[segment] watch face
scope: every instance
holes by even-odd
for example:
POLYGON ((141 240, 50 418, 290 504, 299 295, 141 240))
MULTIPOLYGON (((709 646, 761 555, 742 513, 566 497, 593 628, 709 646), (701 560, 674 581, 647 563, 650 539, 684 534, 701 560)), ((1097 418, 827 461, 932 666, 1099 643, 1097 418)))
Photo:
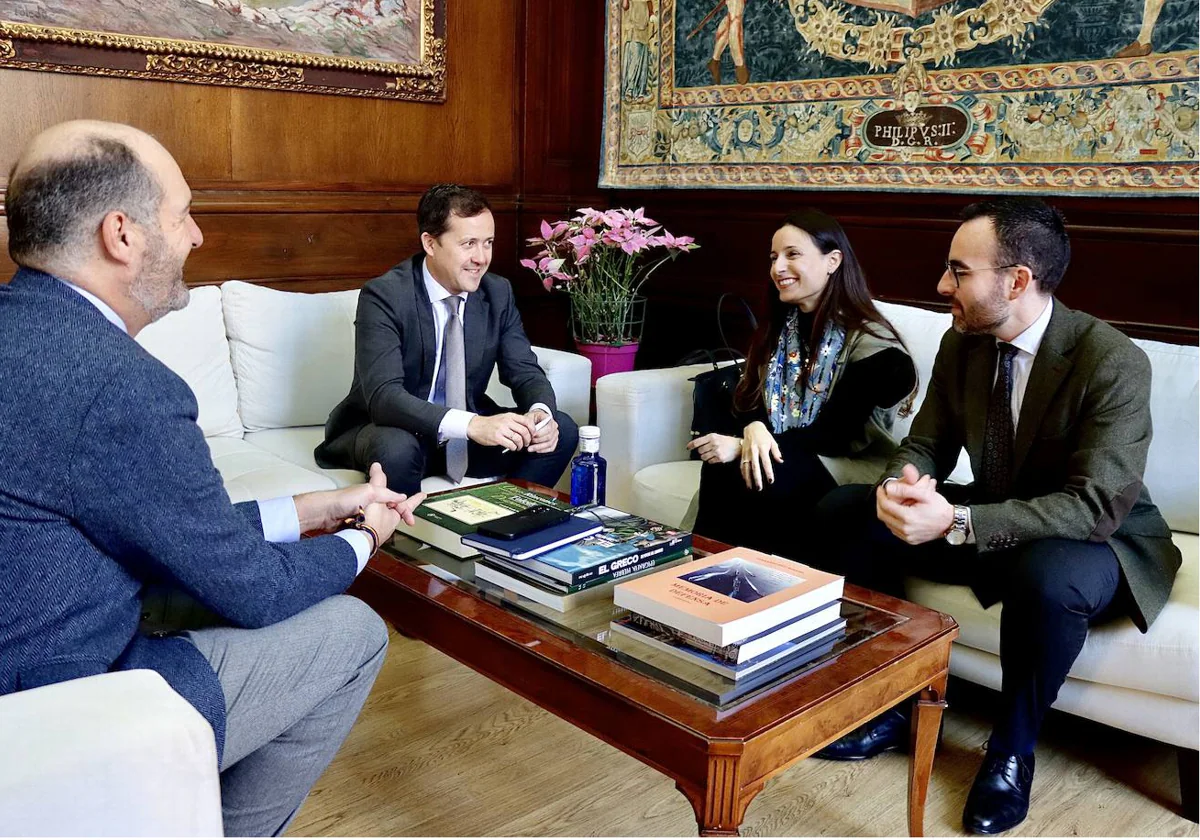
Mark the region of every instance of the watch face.
POLYGON ((965 543, 966 539, 966 535, 964 531, 954 528, 945 536, 946 542, 953 546, 959 546, 965 543))

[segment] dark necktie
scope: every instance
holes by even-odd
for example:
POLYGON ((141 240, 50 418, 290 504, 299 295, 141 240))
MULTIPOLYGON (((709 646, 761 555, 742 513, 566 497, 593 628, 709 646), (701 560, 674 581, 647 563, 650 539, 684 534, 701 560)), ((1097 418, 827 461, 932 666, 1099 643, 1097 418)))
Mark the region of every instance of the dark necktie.
POLYGON ((1013 377, 1012 373, 1013 361, 1018 349, 1011 344, 1000 342, 998 346, 998 363, 996 376, 988 406, 985 432, 981 482, 983 491, 989 500, 998 501, 1006 499, 1010 487, 1013 456, 1014 431, 1011 406, 1013 377))
MULTIPOLYGON (((457 312, 463 299, 455 295, 445 299, 448 315, 443 338, 443 352, 440 366, 445 375, 440 376, 446 408, 466 410, 465 361, 462 325, 457 312)), ((467 466, 467 439, 452 439, 447 441, 446 452, 447 476, 456 483, 461 482, 465 474, 467 466)))

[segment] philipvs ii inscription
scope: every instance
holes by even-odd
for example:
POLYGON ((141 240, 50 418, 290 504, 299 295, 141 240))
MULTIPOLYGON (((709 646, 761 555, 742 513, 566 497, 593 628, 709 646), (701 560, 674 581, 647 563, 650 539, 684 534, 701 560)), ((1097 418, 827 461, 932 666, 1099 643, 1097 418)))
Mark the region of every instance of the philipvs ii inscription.
POLYGON ((906 109, 880 111, 868 117, 862 128, 862 137, 865 144, 875 148, 950 148, 959 144, 970 134, 971 118, 967 113, 953 106, 941 105, 919 107, 911 111, 906 109))

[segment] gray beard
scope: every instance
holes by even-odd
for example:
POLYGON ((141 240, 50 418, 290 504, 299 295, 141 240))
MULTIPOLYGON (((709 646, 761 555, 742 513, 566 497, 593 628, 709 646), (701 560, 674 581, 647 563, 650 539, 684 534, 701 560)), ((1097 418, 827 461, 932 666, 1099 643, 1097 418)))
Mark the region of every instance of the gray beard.
POLYGON ((161 232, 156 231, 150 239, 146 256, 140 271, 130 286, 129 296, 142 307, 151 323, 160 319, 170 312, 180 310, 188 304, 190 297, 186 286, 183 281, 183 264, 175 265, 161 232))

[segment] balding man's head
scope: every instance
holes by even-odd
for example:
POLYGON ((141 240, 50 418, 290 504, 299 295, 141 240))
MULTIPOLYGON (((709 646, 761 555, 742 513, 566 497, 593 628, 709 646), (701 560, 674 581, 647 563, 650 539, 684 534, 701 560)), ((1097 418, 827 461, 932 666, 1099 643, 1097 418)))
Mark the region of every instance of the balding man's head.
POLYGON ((155 224, 163 189, 154 171, 170 156, 152 137, 132 127, 105 122, 80 120, 56 125, 39 134, 26 148, 10 174, 6 199, 10 255, 15 263, 41 268, 59 265, 74 265, 88 258, 96 245, 100 223, 109 212, 121 211, 140 224, 155 224))
POLYGON ((10 254, 17 264, 51 273, 96 295, 119 315, 132 335, 149 323, 187 304, 189 297, 182 270, 191 249, 201 246, 204 237, 190 214, 191 191, 177 164, 166 150, 148 134, 128 126, 92 121, 73 121, 49 128, 31 142, 12 171, 7 198, 10 254))

